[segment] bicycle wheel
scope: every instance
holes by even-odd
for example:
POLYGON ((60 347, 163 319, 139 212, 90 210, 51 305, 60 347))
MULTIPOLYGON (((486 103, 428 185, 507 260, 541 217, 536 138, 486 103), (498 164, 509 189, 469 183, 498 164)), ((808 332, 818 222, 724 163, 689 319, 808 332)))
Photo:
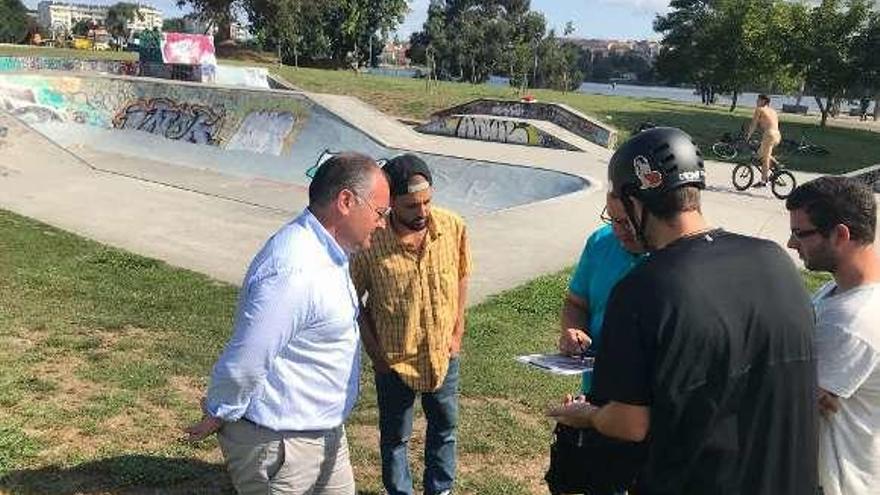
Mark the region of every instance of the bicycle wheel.
POLYGON ((727 160, 731 160, 735 158, 737 154, 737 148, 730 143, 719 141, 712 145, 712 150, 714 154, 720 158, 727 160))
POLYGON ((789 171, 783 170, 774 173, 771 183, 771 192, 779 199, 786 199, 796 187, 797 185, 795 177, 789 171))
POLYGON ((824 147, 820 145, 813 144, 809 144, 804 146, 804 153, 806 153, 821 156, 829 154, 829 151, 824 147))
POLYGON ((752 184, 754 180, 754 168, 749 164, 740 164, 733 168, 732 179, 733 186, 736 190, 741 191, 748 189, 752 184))

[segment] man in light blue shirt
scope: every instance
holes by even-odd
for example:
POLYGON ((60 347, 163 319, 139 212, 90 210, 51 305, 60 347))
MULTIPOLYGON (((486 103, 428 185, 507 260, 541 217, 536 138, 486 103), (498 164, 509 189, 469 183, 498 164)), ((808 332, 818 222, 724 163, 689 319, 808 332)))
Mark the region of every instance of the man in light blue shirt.
MULTIPOLYGON (((559 341, 560 353, 571 355, 581 354, 591 348, 597 350, 602 331, 602 324, 608 299, 613 288, 640 260, 644 251, 631 227, 624 211, 617 211, 618 202, 607 202, 610 207, 606 206, 601 215, 601 219, 606 225, 596 230, 588 239, 571 280, 561 316, 561 333, 559 341)), ((582 393, 586 394, 590 391, 592 374, 588 371, 582 375, 582 393)))
POLYGON ((334 156, 319 167, 309 188, 309 206, 302 214, 275 233, 252 261, 242 285, 233 334, 212 372, 202 421, 186 429, 190 440, 199 441, 216 431, 235 489, 240 493, 318 494, 349 495, 356 493, 343 424, 357 400, 360 367, 359 332, 357 325, 358 301, 349 273, 349 255, 368 246, 374 229, 384 228, 390 202, 388 180, 373 160, 361 154, 347 153, 334 156))

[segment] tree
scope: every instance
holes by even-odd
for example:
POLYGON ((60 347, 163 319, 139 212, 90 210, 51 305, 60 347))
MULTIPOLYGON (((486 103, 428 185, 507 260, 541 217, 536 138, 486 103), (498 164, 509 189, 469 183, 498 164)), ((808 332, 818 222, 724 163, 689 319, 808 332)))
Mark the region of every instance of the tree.
POLYGON ((25 40, 28 32, 28 19, 27 10, 20 0, 0 0, 0 42, 9 43, 19 43, 25 40))
POLYGON ((779 0, 673 0, 671 12, 664 16, 658 16, 654 25, 655 30, 664 34, 661 51, 657 63, 657 71, 672 82, 688 82, 696 85, 702 94, 704 104, 713 103, 715 92, 729 92, 732 96, 731 112, 736 108, 738 96, 745 88, 759 88, 769 91, 790 84, 793 67, 784 57, 784 43, 792 34, 789 12, 792 4, 779 0))
POLYGON ((376 60, 390 34, 398 24, 402 22, 407 9, 407 0, 240 0, 253 28, 265 42, 267 49, 279 50, 284 60, 297 62, 300 57, 311 64, 327 61, 336 66, 343 66, 350 54, 353 63, 371 62, 370 55, 376 60))
POLYGON ((177 0, 178 7, 182 7, 190 5, 196 17, 212 25, 217 26, 217 33, 214 38, 218 42, 229 39, 231 23, 235 20, 235 15, 234 11, 237 4, 237 0, 177 0))
POLYGON ((820 126, 824 127, 828 117, 838 101, 848 95, 860 78, 859 53, 860 42, 871 25, 870 7, 866 0, 824 0, 812 10, 800 21, 804 23, 798 27, 803 36, 797 39, 800 44, 796 51, 799 55, 796 65, 804 75, 807 88, 814 96, 822 114, 820 126))
POLYGON ((181 17, 176 17, 172 18, 164 19, 162 25, 162 32, 185 32, 185 19, 181 17))
POLYGON ((863 31, 856 40, 854 61, 860 75, 858 83, 861 96, 874 99, 874 121, 880 119, 880 13, 872 11, 863 31))
POLYGON ((121 45, 119 39, 126 39, 131 35, 129 25, 135 18, 143 20, 143 15, 140 13, 138 5, 133 3, 120 2, 109 7, 105 24, 105 26, 110 35, 114 37, 117 46, 121 45))
POLYGON ((76 22, 75 22, 71 28, 71 33, 78 36, 87 36, 89 32, 95 24, 92 19, 80 19, 76 22))

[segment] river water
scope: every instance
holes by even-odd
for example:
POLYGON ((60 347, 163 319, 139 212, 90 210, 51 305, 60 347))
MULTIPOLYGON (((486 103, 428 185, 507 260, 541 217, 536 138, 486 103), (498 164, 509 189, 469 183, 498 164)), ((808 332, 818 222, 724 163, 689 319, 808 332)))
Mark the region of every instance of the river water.
MULTIPOLYGON (((638 98, 653 98, 692 103, 700 103, 700 96, 693 89, 676 87, 635 85, 618 83, 614 85, 603 83, 585 82, 579 87, 578 92, 592 94, 638 98)), ((413 77, 417 70, 410 68, 372 68, 368 70, 372 74, 395 77, 413 77)), ((798 99, 794 96, 778 95, 771 95, 771 107, 781 110, 783 104, 796 104, 798 99)), ((757 99, 757 93, 747 92, 739 94, 738 101, 738 107, 748 108, 754 107, 757 99)), ((818 113, 819 109, 813 97, 804 95, 799 103, 808 107, 810 113, 818 113)), ((507 77, 491 75, 486 84, 506 86, 510 83, 507 77)), ((716 104, 722 106, 729 106, 731 102, 730 95, 718 95, 716 104)), ((849 106, 843 105, 841 110, 846 112, 849 106)))

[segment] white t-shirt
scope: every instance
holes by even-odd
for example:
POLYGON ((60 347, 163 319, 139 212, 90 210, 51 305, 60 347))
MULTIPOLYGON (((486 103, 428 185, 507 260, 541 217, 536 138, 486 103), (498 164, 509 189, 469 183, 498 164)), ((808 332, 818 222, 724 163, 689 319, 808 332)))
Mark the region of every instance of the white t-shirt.
POLYGON ((840 397, 841 408, 838 412, 820 420, 819 479, 825 495, 866 495, 880 493, 880 283, 861 286, 842 293, 835 293, 836 283, 830 282, 821 288, 814 297, 817 322, 815 340, 819 387, 840 397))

